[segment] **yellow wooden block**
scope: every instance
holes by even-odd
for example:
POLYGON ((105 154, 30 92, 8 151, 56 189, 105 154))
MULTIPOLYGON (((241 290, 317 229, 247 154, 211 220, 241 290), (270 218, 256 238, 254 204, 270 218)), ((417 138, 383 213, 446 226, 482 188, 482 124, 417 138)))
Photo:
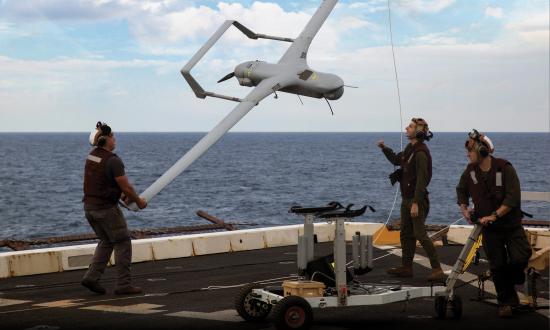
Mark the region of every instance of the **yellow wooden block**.
POLYGON ((381 228, 376 231, 373 235, 373 244, 376 245, 400 245, 400 231, 389 231, 386 226, 382 226, 381 228))

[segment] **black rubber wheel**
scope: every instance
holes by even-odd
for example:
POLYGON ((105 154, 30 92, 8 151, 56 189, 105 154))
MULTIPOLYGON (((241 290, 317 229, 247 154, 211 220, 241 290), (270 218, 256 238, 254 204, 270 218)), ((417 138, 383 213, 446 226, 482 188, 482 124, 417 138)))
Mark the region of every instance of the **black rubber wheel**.
POLYGON ((313 320, 313 312, 309 303, 301 297, 297 296, 287 296, 278 302, 273 309, 273 321, 276 329, 281 330, 309 329, 313 320))
POLYGON ((451 306, 452 318, 456 320, 458 320, 462 317, 463 311, 462 300, 460 296, 456 295, 454 295, 452 300, 450 302, 451 306))
POLYGON ((249 284, 241 289, 236 297, 235 302, 235 308, 239 315, 245 320, 251 322, 256 322, 263 321, 267 317, 271 310, 272 305, 266 303, 256 299, 251 295, 253 289, 261 288, 261 286, 254 284, 249 284))
POLYGON ((444 296, 436 296, 435 299, 435 307, 436 317, 439 319, 445 319, 446 315, 447 307, 447 298, 444 296))
POLYGON ((479 265, 479 264, 481 257, 480 252, 478 251, 476 251, 473 261, 474 266, 475 265, 479 265))

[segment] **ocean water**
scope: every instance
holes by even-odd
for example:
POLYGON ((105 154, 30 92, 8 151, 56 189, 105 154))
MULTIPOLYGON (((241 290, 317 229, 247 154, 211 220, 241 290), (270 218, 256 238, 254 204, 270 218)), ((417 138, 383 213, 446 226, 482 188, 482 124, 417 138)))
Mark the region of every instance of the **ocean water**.
MULTIPOLYGON (((367 213, 355 221, 385 222, 393 205, 396 187, 391 186, 387 177, 394 169, 375 144, 380 137, 395 150, 399 149, 400 133, 229 133, 218 143, 151 201, 148 208, 137 213, 125 211, 131 229, 194 225, 208 223, 194 214, 199 208, 227 221, 254 224, 259 227, 302 223, 302 218, 289 214, 288 209, 293 205, 320 206, 333 201, 360 206, 367 203, 377 209, 376 213, 367 213)), ((87 133, 1 133, 0 139, 0 239, 11 238, 23 239, 91 232, 82 212, 82 183, 84 160, 90 149, 87 140, 87 133)), ((142 192, 201 138, 206 133, 118 133, 116 154, 125 162, 127 174, 138 192, 142 192)), ((448 224, 461 217, 456 204, 455 187, 467 161, 464 149, 465 133, 436 133, 434 139, 428 143, 433 157, 433 178, 429 187, 431 204, 429 223, 448 224)), ((489 135, 496 145, 496 156, 506 158, 516 167, 524 191, 550 191, 550 133, 493 133, 489 135)), ((535 219, 550 219, 550 206, 542 202, 530 202, 523 205, 524 210, 535 215, 535 219)), ((398 218, 400 197, 398 198, 392 219, 398 218)))

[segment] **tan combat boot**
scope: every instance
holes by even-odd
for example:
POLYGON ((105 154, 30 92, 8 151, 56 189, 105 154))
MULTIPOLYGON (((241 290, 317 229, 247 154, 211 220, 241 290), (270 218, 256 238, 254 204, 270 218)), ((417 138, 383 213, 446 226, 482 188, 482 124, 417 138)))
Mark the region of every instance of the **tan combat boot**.
POLYGON ((387 270, 387 273, 393 275, 400 277, 413 277, 413 275, 412 266, 401 266, 399 267, 393 267, 387 270))
POLYGON ((427 280, 431 282, 445 282, 446 278, 446 276, 443 271, 441 267, 437 267, 439 268, 434 268, 431 273, 428 277, 427 280))
POLYGON ((117 295, 122 295, 139 294, 143 293, 143 290, 139 287, 131 286, 133 285, 129 285, 124 287, 119 287, 114 290, 114 293, 117 295))

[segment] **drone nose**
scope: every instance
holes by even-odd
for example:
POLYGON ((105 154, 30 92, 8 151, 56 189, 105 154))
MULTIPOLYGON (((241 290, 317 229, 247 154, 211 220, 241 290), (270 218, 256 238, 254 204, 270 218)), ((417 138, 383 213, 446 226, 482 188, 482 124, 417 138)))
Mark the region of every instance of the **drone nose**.
POLYGON ((326 99, 332 100, 336 100, 340 98, 343 95, 344 91, 344 86, 342 86, 338 88, 323 95, 326 99))

